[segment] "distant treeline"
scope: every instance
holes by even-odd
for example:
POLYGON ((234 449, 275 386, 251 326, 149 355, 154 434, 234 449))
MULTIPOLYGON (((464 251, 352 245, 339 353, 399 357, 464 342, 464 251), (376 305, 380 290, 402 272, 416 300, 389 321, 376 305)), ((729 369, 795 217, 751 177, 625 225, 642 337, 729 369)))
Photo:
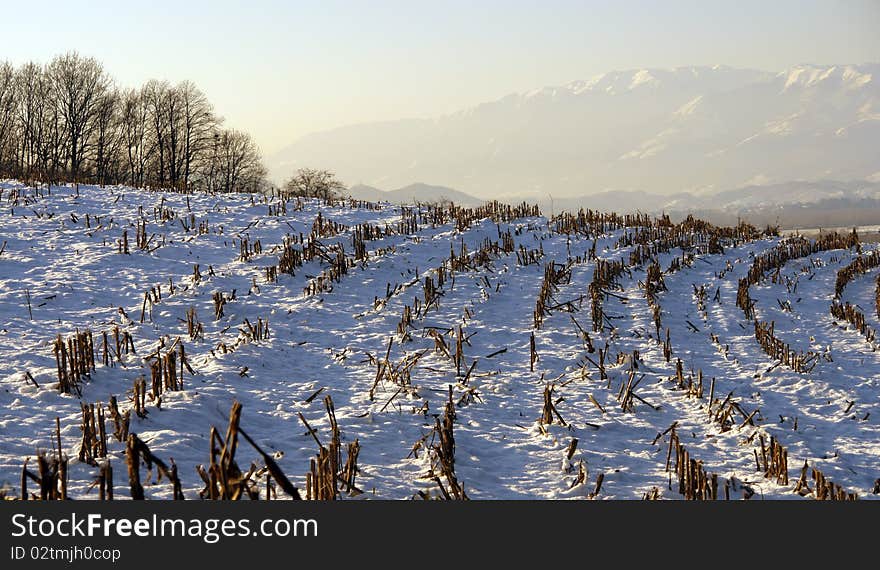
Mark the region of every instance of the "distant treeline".
POLYGON ((217 191, 257 191, 265 184, 266 174, 258 148, 247 133, 222 127, 222 121, 205 95, 191 82, 185 81, 172 85, 165 81, 151 80, 138 89, 119 89, 97 60, 72 52, 56 57, 46 65, 30 62, 16 68, 7 62, 0 62, 0 176, 29 180, 85 182, 99 184, 129 184, 134 186, 217 191))
POLYGON ((880 200, 863 198, 865 199, 827 199, 815 203, 782 205, 764 209, 756 208, 731 212, 718 210, 698 209, 687 212, 673 212, 669 215, 674 219, 684 218, 689 213, 718 225, 736 225, 740 219, 757 226, 777 225, 784 229, 846 227, 880 225, 880 200))

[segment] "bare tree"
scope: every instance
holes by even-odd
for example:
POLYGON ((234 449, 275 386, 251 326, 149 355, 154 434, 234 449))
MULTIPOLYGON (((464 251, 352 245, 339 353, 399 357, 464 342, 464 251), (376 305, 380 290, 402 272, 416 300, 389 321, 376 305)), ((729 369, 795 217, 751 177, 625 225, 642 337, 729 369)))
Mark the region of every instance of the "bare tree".
POLYGON ((126 180, 131 184, 137 186, 144 186, 148 164, 152 156, 154 147, 149 136, 150 118, 144 90, 129 89, 123 94, 120 113, 121 146, 126 164, 126 180))
POLYGON ((219 120, 215 115, 213 107, 202 92, 192 83, 187 80, 178 85, 176 89, 182 108, 183 123, 182 160, 183 164, 182 181, 184 188, 188 188, 191 182, 199 159, 206 154, 210 147, 214 132, 219 120))
POLYGON ((99 62, 93 58, 85 58, 73 51, 64 55, 56 57, 48 66, 47 73, 55 95, 57 108, 62 119, 68 140, 67 157, 72 180, 77 182, 82 164, 90 149, 93 131, 96 125, 96 118, 102 98, 109 89, 109 79, 99 62))
POLYGON ((211 158, 207 166, 207 185, 210 190, 221 192, 258 192, 265 186, 266 169, 261 163, 259 150, 248 134, 235 130, 227 130, 215 133, 211 158))
POLYGON ((103 186, 110 181, 118 178, 119 164, 119 151, 122 138, 119 127, 120 119, 120 93, 114 89, 104 93, 100 98, 97 106, 95 136, 94 170, 96 181, 103 186))
POLYGON ((41 166, 40 159, 40 150, 43 144, 43 129, 45 125, 44 116, 48 102, 45 77, 41 66, 33 62, 29 62, 20 67, 16 73, 16 96, 17 104, 16 109, 15 126, 18 132, 18 146, 17 151, 18 173, 28 178, 32 177, 41 166))
POLYGON ((168 100, 167 92, 171 89, 166 81, 149 80, 142 90, 145 104, 149 113, 156 153, 154 156, 156 161, 154 182, 161 186, 166 186, 166 143, 168 136, 165 120, 165 108, 168 100))
POLYGON ((69 141, 62 116, 56 101, 55 93, 47 76, 43 82, 44 111, 40 128, 42 133, 41 142, 39 149, 39 161, 41 174, 52 180, 56 180, 63 174, 67 160, 69 141))
POLYGON ((15 70, 9 62, 0 62, 0 171, 9 169, 11 160, 13 156, 14 140, 13 118, 16 105, 15 70))
POLYGON ((301 168, 292 177, 287 180, 284 186, 284 191, 291 196, 299 196, 325 199, 325 200, 338 197, 341 191, 345 189, 344 184, 335 178, 335 174, 327 170, 320 170, 308 168, 301 168))
POLYGON ((0 61, 0 176, 38 177, 54 181, 63 177, 75 181, 95 180, 101 184, 126 182, 137 186, 154 185, 182 190, 201 188, 226 191, 260 189, 265 183, 266 171, 260 161, 259 150, 249 136, 242 132, 219 130, 220 120, 205 94, 187 80, 173 87, 166 81, 151 80, 141 88, 120 92, 96 60, 72 52, 55 58, 47 66, 29 62, 17 68, 0 61))
POLYGON ((185 127, 184 102, 179 88, 170 86, 167 82, 152 80, 145 85, 144 93, 150 114, 158 161, 156 168, 158 185, 180 189, 184 186, 183 177, 186 162, 185 143, 185 127))
POLYGON ((165 139, 168 170, 168 183, 173 188, 180 189, 183 166, 183 106, 178 89, 174 87, 165 91, 165 127, 167 135, 165 139))

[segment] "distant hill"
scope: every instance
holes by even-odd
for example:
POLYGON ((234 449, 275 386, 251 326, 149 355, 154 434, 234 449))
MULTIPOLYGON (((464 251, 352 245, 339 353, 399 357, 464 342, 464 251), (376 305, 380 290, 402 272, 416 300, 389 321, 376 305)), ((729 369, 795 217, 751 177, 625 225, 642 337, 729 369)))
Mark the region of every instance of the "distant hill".
POLYGON ((364 200, 374 202, 380 202, 386 200, 386 192, 378 188, 372 186, 360 184, 356 184, 343 191, 342 194, 349 196, 357 200, 364 200))
POLYGON ((778 224, 786 228, 880 224, 880 182, 823 180, 819 181, 794 181, 776 184, 752 185, 720 192, 704 193, 680 193, 665 195, 634 191, 609 192, 551 201, 545 197, 536 201, 547 214, 586 208, 624 213, 641 212, 653 214, 667 213, 674 219, 680 219, 690 214, 723 225, 735 224, 741 218, 757 225, 778 224))
MULTIPOLYGON (((581 208, 622 213, 642 212, 654 215, 666 213, 677 221, 691 214, 720 225, 732 225, 743 219, 757 225, 781 225, 785 228, 806 228, 880 224, 880 182, 866 181, 825 181, 797 181, 765 185, 754 185, 713 193, 692 193, 682 192, 670 195, 655 194, 641 191, 611 191, 590 195, 552 199, 547 196, 525 195, 516 200, 537 203, 547 216, 565 211, 576 211, 581 208)), ((360 199, 397 203, 428 202, 447 200, 466 206, 475 206, 483 203, 479 199, 451 188, 426 184, 414 184, 389 192, 366 185, 354 185, 347 191, 351 196, 360 199)))
POLYGON ((375 187, 361 184, 352 186, 345 193, 356 199, 375 201, 386 201, 398 204, 421 202, 451 201, 459 205, 471 207, 481 205, 483 200, 451 188, 421 183, 415 183, 404 187, 389 191, 384 191, 375 187))

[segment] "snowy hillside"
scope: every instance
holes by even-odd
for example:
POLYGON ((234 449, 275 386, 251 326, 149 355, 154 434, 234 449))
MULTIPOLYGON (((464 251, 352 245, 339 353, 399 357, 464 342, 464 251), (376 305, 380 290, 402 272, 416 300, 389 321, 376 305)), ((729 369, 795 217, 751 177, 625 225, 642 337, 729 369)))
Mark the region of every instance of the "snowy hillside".
MULTIPOLYGON (((130 497, 126 449, 173 465, 186 499, 209 495, 219 479, 263 499, 268 484, 283 498, 284 477, 303 495, 325 478, 309 464, 330 462, 327 449, 338 449, 339 498, 468 497, 472 499, 811 498, 877 494, 880 357, 870 333, 878 327, 874 264, 850 275, 836 297, 860 307, 868 328, 861 332, 830 312, 839 272, 860 255, 842 236, 797 256, 803 246, 745 228, 724 230, 697 224, 673 227, 644 218, 560 217, 551 221, 528 209, 406 209, 349 202, 332 204, 255 196, 160 193, 121 187, 29 187, 8 180, 0 184, 0 482, 6 495, 18 496, 26 459, 28 493, 40 495, 38 450, 57 458, 57 440, 68 459, 66 493, 73 498, 98 498, 94 483, 111 463, 116 498, 130 497), (242 404, 235 466, 226 446, 238 432, 227 428, 234 400, 242 404), (769 338, 786 350, 774 355, 758 342, 759 326, 773 322, 769 338), (758 264, 765 252, 793 254, 776 270, 758 264), (752 315, 737 305, 745 276, 752 315), (132 447, 122 427, 148 448, 132 447)), ((172 498, 179 491, 155 468, 137 470, 147 498, 172 498)))
POLYGON ((722 190, 756 184, 781 183, 793 180, 862 179, 880 175, 875 141, 880 140, 880 67, 876 64, 825 66, 800 66, 777 73, 737 69, 723 66, 619 71, 566 85, 506 96, 445 117, 356 125, 305 136, 270 159, 270 168, 281 180, 298 167, 317 165, 335 170, 343 180, 388 188, 422 180, 451 187, 479 197, 552 193, 555 198, 614 190, 632 190, 664 194, 686 191, 722 190))

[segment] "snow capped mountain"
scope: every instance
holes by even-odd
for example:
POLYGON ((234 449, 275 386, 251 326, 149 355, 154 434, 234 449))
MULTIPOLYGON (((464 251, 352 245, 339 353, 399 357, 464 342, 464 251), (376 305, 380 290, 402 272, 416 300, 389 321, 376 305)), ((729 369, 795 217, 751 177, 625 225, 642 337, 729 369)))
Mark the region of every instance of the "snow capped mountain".
POLYGON ((794 87, 814 87, 822 84, 826 85, 843 86, 848 88, 857 89, 872 81, 873 77, 871 71, 863 71, 855 66, 839 66, 823 67, 806 65, 794 68, 786 72, 782 72, 776 75, 785 79, 784 90, 794 87))
POLYGON ((436 119, 414 119, 356 125, 305 136, 271 159, 272 170, 280 179, 301 165, 333 169, 344 179, 393 189, 422 179, 484 198, 530 194, 562 197, 616 190, 637 190, 660 194, 712 191, 801 180, 870 180, 880 176, 880 68, 879 64, 822 66, 804 65, 777 73, 720 66, 616 71, 563 85, 514 94, 436 119))

